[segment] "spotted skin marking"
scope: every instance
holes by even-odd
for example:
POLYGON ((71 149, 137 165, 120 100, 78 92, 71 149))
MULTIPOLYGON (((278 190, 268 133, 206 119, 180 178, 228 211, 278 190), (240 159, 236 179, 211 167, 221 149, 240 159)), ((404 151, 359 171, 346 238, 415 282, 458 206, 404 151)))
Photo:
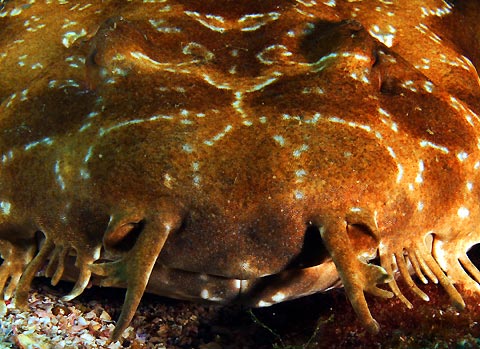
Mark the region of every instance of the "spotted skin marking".
POLYGON ((410 308, 411 304, 394 279, 398 274, 418 297, 429 300, 410 275, 409 266, 422 282, 439 282, 459 309, 465 306, 457 285, 479 293, 480 273, 466 253, 480 241, 479 220, 480 108, 478 17, 480 6, 474 2, 418 1, 275 1, 223 3, 180 0, 129 2, 49 1, 20 0, 0 3, 0 250, 4 262, 0 267, 0 292, 25 308, 32 279, 46 264, 45 273, 55 284, 69 273, 69 256, 74 256, 77 273, 72 291, 63 298, 71 299, 81 294, 89 282, 127 288, 125 302, 111 339, 117 340, 129 323, 145 290, 176 298, 224 303, 236 301, 252 306, 264 306, 326 290, 342 283, 360 321, 372 332, 380 330, 366 303, 364 291, 383 298, 397 296, 410 308), (302 260, 306 230, 317 232, 329 256, 320 252, 314 263, 302 260), (44 242, 38 250, 35 233, 43 232, 44 242), (370 262, 379 256, 379 266, 370 262))

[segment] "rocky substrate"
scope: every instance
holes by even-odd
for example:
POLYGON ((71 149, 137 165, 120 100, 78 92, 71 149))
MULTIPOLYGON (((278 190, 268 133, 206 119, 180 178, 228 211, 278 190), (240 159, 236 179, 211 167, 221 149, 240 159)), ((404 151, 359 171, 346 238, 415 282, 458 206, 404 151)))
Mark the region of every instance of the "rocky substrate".
POLYGON ((342 290, 335 290, 323 295, 316 295, 267 308, 250 310, 235 306, 226 307, 203 305, 173 300, 149 295, 145 295, 134 319, 120 341, 110 344, 108 339, 121 308, 124 291, 94 287, 88 290, 78 299, 68 302, 61 301, 60 297, 67 292, 70 286, 67 282, 53 289, 45 279, 38 279, 30 296, 30 312, 19 312, 9 301, 1 306, 0 347, 21 349, 100 348, 118 349, 123 348, 141 349, 154 348, 195 348, 208 349, 231 348, 425 348, 475 348, 480 346, 480 300, 470 296, 466 297, 467 309, 459 313, 451 306, 445 293, 434 284, 422 287, 432 297, 429 303, 409 297, 413 300, 414 310, 409 310, 397 300, 368 299, 373 314, 382 326, 381 334, 375 336, 368 333, 360 326, 342 290))

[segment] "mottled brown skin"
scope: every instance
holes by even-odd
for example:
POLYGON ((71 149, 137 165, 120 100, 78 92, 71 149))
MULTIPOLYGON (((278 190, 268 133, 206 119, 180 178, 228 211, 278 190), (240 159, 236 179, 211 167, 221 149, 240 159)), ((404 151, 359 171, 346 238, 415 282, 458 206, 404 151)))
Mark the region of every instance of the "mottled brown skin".
MULTIPOLYGON (((480 240, 477 230, 480 165, 478 119, 480 91, 476 69, 478 57, 464 37, 458 47, 452 18, 463 18, 470 26, 466 33, 478 31, 474 18, 442 1, 411 1, 403 5, 373 5, 369 2, 329 4, 287 1, 263 1, 255 5, 247 1, 176 1, 153 3, 82 3, 21 6, 20 2, 7 2, 0 18, 0 79, 8 83, 0 85, 0 251, 5 261, 0 268, 0 288, 9 299, 14 292, 17 306, 26 306, 30 284, 37 271, 48 263, 46 273, 55 285, 64 275, 64 261, 73 253, 80 273, 67 300, 81 294, 93 275, 102 276, 102 285, 127 286, 126 301, 112 338, 117 339, 130 322, 145 288, 172 297, 223 302, 238 301, 258 307, 324 290, 336 284, 337 273, 358 316, 369 330, 379 331, 363 295, 365 291, 381 297, 398 296, 411 307, 393 278, 397 271, 414 293, 428 300, 409 275, 412 271, 424 282, 439 282, 460 309, 465 303, 453 284, 460 283, 470 290, 479 292, 480 273, 465 253, 480 240), (305 262, 306 230, 320 237, 313 261, 305 262), (36 232, 43 232, 44 242, 37 252, 36 232), (392 292, 377 287, 387 282, 392 292), (381 265, 368 263, 378 255, 381 265)), ((475 35, 471 45, 479 45, 475 35)))

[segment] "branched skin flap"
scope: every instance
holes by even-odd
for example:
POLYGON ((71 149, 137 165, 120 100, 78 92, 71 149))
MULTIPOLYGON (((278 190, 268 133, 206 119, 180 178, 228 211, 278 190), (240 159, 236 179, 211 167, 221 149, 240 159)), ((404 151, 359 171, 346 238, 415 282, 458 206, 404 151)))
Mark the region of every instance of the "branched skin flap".
POLYGON ((176 298, 264 306, 322 291, 342 284, 361 322, 372 332, 380 330, 365 301, 365 291, 382 298, 399 297, 407 307, 413 307, 394 280, 397 273, 418 297, 429 300, 410 275, 415 273, 422 282, 439 282, 459 309, 466 306, 456 286, 479 293, 480 272, 466 253, 480 241, 478 199, 480 195, 480 90, 478 72, 480 61, 480 6, 477 2, 436 0, 399 2, 375 1, 214 1, 164 0, 143 2, 137 1, 70 2, 10 1, 0 5, 0 245, 0 291, 19 307, 27 307, 31 282, 41 268, 54 284, 70 274, 72 257, 78 270, 72 290, 64 299, 79 296, 91 280, 105 286, 126 287, 126 298, 112 340, 118 339, 131 320, 145 290, 176 298), (370 262, 379 256, 379 266, 370 262))

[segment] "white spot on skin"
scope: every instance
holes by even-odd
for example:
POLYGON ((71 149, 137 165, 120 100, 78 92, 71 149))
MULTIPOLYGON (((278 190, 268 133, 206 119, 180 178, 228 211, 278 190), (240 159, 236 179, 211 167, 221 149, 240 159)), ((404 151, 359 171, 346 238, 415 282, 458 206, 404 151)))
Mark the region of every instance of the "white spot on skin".
POLYGON ((424 206, 423 202, 419 201, 417 204, 417 209, 418 211, 422 211, 424 207, 424 206))
POLYGON ((325 94, 325 90, 320 87, 316 86, 314 87, 304 87, 301 92, 303 94, 316 94, 320 95, 325 94))
POLYGON ((393 149, 394 148, 392 148, 389 146, 387 146, 387 149, 391 157, 394 159, 396 158, 396 155, 393 149))
POLYGON ((164 176, 164 181, 163 183, 167 188, 172 189, 172 185, 173 179, 170 175, 171 174, 166 173, 164 176))
POLYGON ((11 18, 12 17, 20 15, 22 12, 22 8, 20 7, 15 7, 17 8, 12 9, 10 13, 11 18))
POLYGON ((196 185, 197 187, 200 186, 201 178, 199 175, 195 175, 192 180, 195 187, 196 185))
POLYGON ((87 163, 90 159, 92 155, 93 151, 93 146, 90 146, 87 151, 87 153, 84 158, 84 163, 87 163))
POLYGON ((64 19, 64 24, 62 25, 62 29, 65 29, 78 24, 76 21, 73 21, 68 19, 64 19))
POLYGON ((204 145, 205 144, 209 146, 213 146, 214 144, 215 143, 225 137, 233 128, 233 126, 231 125, 227 125, 222 132, 221 132, 217 134, 209 140, 204 141, 204 145))
POLYGON ((202 299, 209 299, 209 291, 206 289, 204 289, 202 290, 200 295, 202 299))
POLYGON ((436 34, 432 32, 432 34, 431 32, 429 38, 436 43, 441 43, 442 39, 436 34))
POLYGON ((243 94, 240 92, 236 92, 235 95, 235 100, 236 101, 232 102, 232 105, 236 111, 240 114, 242 118, 246 118, 247 116, 247 115, 243 109, 242 107, 243 99, 243 94))
POLYGON ((298 183, 300 183, 304 181, 304 176, 308 173, 303 169, 299 169, 295 171, 295 174, 297 178, 296 181, 298 183))
POLYGON ((291 30, 290 29, 287 33, 288 38, 289 37, 293 37, 291 38, 295 37, 296 33, 295 35, 295 31, 291 30))
POLYGON ((469 217, 470 213, 468 209, 465 207, 460 207, 457 212, 457 214, 461 219, 465 219, 469 217))
POLYGON ((304 144, 301 145, 301 146, 293 151, 293 155, 295 158, 299 158, 304 152, 308 151, 309 147, 308 145, 304 144))
POLYGON ((399 183, 401 182, 401 180, 403 177, 404 170, 402 165, 401 164, 397 164, 397 170, 398 172, 396 182, 399 183))
POLYGON ((286 297, 286 295, 285 294, 281 292, 277 292, 273 297, 272 295, 272 299, 273 301, 279 303, 277 302, 282 302, 286 297))
POLYGON ((70 48, 76 40, 87 35, 87 33, 85 29, 83 28, 78 32, 73 31, 64 33, 62 41, 62 43, 66 48, 70 48))
POLYGON ((381 30, 379 26, 377 25, 373 25, 369 31, 370 35, 371 35, 384 44, 388 47, 392 47, 395 36, 396 29, 392 26, 390 24, 386 30, 381 30))
POLYGON ((209 14, 205 15, 201 15, 200 13, 193 11, 184 11, 185 14, 190 17, 196 20, 197 20, 197 22, 211 30, 214 31, 221 33, 225 32, 226 29, 222 26, 225 21, 223 17, 209 14))
POLYGON ((462 162, 468 158, 468 154, 465 152, 461 152, 457 154, 457 157, 460 162, 462 162))
POLYGON ((339 124, 345 124, 348 123, 344 120, 336 117, 337 116, 333 116, 328 118, 328 121, 333 122, 339 124))
POLYGON ((13 151, 11 150, 9 151, 5 154, 2 155, 2 162, 5 163, 8 161, 13 159, 13 151))
POLYGON ((420 146, 423 148, 425 147, 429 147, 440 151, 441 152, 445 154, 448 154, 449 152, 448 148, 441 146, 435 144, 429 141, 425 140, 421 140, 420 142, 420 146))
POLYGON ((381 118, 382 123, 390 127, 391 130, 395 132, 398 132, 398 125, 394 122, 391 119, 391 114, 382 108, 378 108, 378 110, 381 115, 386 117, 386 120, 385 118, 381 118))
POLYGON ((422 175, 424 171, 424 164, 423 160, 419 160, 419 162, 418 167, 419 167, 417 175, 415 181, 417 183, 423 183, 423 177, 422 175))
POLYGON ((318 72, 323 70, 326 66, 326 62, 330 60, 338 57, 338 53, 334 52, 322 57, 318 61, 311 63, 302 63, 298 65, 303 66, 304 66, 310 69, 312 73, 318 72))
POLYGON ((39 145, 43 144, 45 145, 49 145, 53 144, 53 140, 47 137, 41 140, 30 143, 26 145, 25 144, 24 150, 27 151, 33 148, 34 148, 39 145))
POLYGON ((135 119, 133 120, 129 120, 122 122, 119 123, 115 125, 105 129, 104 128, 100 128, 98 133, 100 137, 105 136, 103 135, 107 134, 113 130, 123 127, 128 126, 133 124, 137 124, 145 122, 147 120, 141 119, 135 119))
POLYGON ((178 33, 182 32, 182 29, 178 27, 176 27, 164 26, 165 20, 163 19, 154 20, 156 19, 150 19, 149 21, 152 26, 159 32, 164 33, 170 33, 168 34, 174 33, 178 33))
MULTIPOLYGON (((136 51, 132 51, 128 54, 138 62, 134 62, 141 66, 145 66, 149 68, 162 69, 166 71, 176 73, 179 71, 174 68, 179 68, 182 66, 198 62, 194 57, 194 61, 187 62, 177 63, 179 64, 168 62, 160 62, 156 61, 148 56, 142 52, 136 51)), ((186 74, 191 72, 187 70, 179 70, 180 72, 186 74)), ((117 55, 119 59, 126 59, 121 55, 117 55)))
POLYGON ((408 89, 413 92, 418 92, 417 88, 415 86, 415 82, 411 80, 406 80, 408 81, 404 81, 401 86, 404 88, 408 89))
MULTIPOLYGON (((425 58, 421 58, 422 64, 418 64, 414 67, 418 69, 422 69, 426 70, 430 69, 430 64, 431 60, 427 58, 423 57, 425 58)), ((424 87, 427 92, 433 92, 433 85, 431 82, 427 81, 426 83, 425 81, 424 87), (432 91, 429 91, 430 89, 431 86, 432 91)))
POLYGON ((471 192, 473 189, 473 183, 471 182, 467 182, 466 184, 467 190, 471 192))
POLYGON ((209 50, 204 46, 196 42, 191 42, 184 46, 183 51, 182 49, 183 54, 188 55, 194 56, 196 58, 201 56, 201 60, 197 59, 194 60, 194 62, 207 61, 213 60, 215 56, 214 53, 209 50))
POLYGON ((56 180, 58 184, 62 190, 65 190, 66 186, 63 178, 60 172, 60 160, 57 160, 54 166, 54 172, 56 176, 56 180))
POLYGON ((6 103, 5 108, 10 108, 12 105, 14 100, 16 99, 17 95, 18 94, 14 93, 8 98, 8 102, 6 103))
POLYGON ((92 124, 91 123, 87 123, 83 125, 79 130, 79 132, 83 132, 84 131, 90 127, 91 127, 92 124))
POLYGON ((285 140, 283 136, 279 135, 274 135, 273 138, 282 148, 285 144, 285 140))
POLYGON ((354 128, 358 128, 363 130, 367 132, 371 132, 372 130, 370 126, 361 124, 354 122, 347 122, 347 121, 337 117, 329 117, 327 120, 330 122, 342 124, 346 124, 350 127, 354 128))
POLYGON ((96 111, 92 112, 90 112, 87 116, 87 118, 92 118, 98 116, 100 113, 96 111))
POLYGON ((384 109, 379 107, 378 109, 379 113, 389 118, 391 117, 390 113, 385 110, 384 109))
POLYGON ((248 25, 240 29, 242 31, 254 31, 262 27, 272 21, 276 20, 280 17, 280 13, 276 12, 272 12, 264 14, 248 14, 241 17, 237 22, 242 25, 248 25))
POLYGON ((90 174, 87 169, 82 168, 81 170, 80 168, 80 177, 85 180, 90 178, 90 174))
POLYGON ((302 191, 296 190, 294 193, 294 195, 295 199, 299 200, 304 198, 304 193, 302 191))
POLYGON ((3 215, 9 215, 11 210, 11 203, 7 201, 0 201, 0 211, 1 211, 3 215))
POLYGON ((308 124, 316 124, 322 117, 320 113, 315 113, 311 119, 309 119, 305 120, 305 123, 308 124))
POLYGON ((285 45, 276 44, 267 47, 260 52, 256 57, 261 63, 266 65, 270 65, 281 62, 283 59, 283 57, 288 57, 292 56, 292 51, 291 53, 285 45))
POLYGON ((27 55, 21 55, 23 56, 19 56, 18 66, 19 65, 21 67, 25 66, 27 64, 23 61, 29 56, 27 55))
POLYGON ((215 81, 207 74, 203 74, 203 79, 208 83, 213 86, 214 86, 219 89, 222 89, 231 90, 231 87, 229 83, 219 83, 215 81))
POLYGON ((356 53, 354 53, 353 56, 356 60, 367 62, 371 62, 369 61, 371 60, 369 56, 364 55, 356 53))
POLYGON ((193 147, 189 144, 183 144, 182 146, 182 150, 187 153, 192 153, 193 151, 193 147))
POLYGON ((173 116, 169 115, 153 115, 147 120, 149 121, 166 120, 173 120, 174 118, 173 116))
POLYGON ((43 65, 39 62, 36 63, 32 65, 31 64, 31 68, 32 70, 41 69, 43 68, 43 65))
POLYGON ((64 223, 68 223, 68 219, 66 215, 65 214, 61 214, 60 216, 60 220, 64 223))
POLYGON ((261 90, 265 87, 273 83, 279 79, 276 77, 272 77, 274 78, 270 78, 261 83, 258 84, 247 90, 247 92, 252 92, 261 90))
POLYGON ((356 80, 365 83, 370 83, 369 79, 368 78, 364 73, 360 74, 360 75, 354 72, 350 74, 350 78, 351 77, 356 80))
POLYGON ((70 80, 65 80, 61 81, 53 80, 49 81, 49 88, 56 88, 63 89, 67 87, 75 87, 77 88, 81 86, 74 80, 68 79, 70 80))
POLYGON ((457 56, 455 60, 453 60, 449 58, 444 54, 440 54, 439 56, 440 58, 440 62, 445 63, 453 67, 460 67, 465 70, 467 71, 471 71, 471 63, 472 62, 463 60, 458 57, 457 56))
POLYGON ((434 86, 432 82, 428 81, 427 80, 424 84, 424 88, 426 92, 432 93, 433 91, 434 86))

